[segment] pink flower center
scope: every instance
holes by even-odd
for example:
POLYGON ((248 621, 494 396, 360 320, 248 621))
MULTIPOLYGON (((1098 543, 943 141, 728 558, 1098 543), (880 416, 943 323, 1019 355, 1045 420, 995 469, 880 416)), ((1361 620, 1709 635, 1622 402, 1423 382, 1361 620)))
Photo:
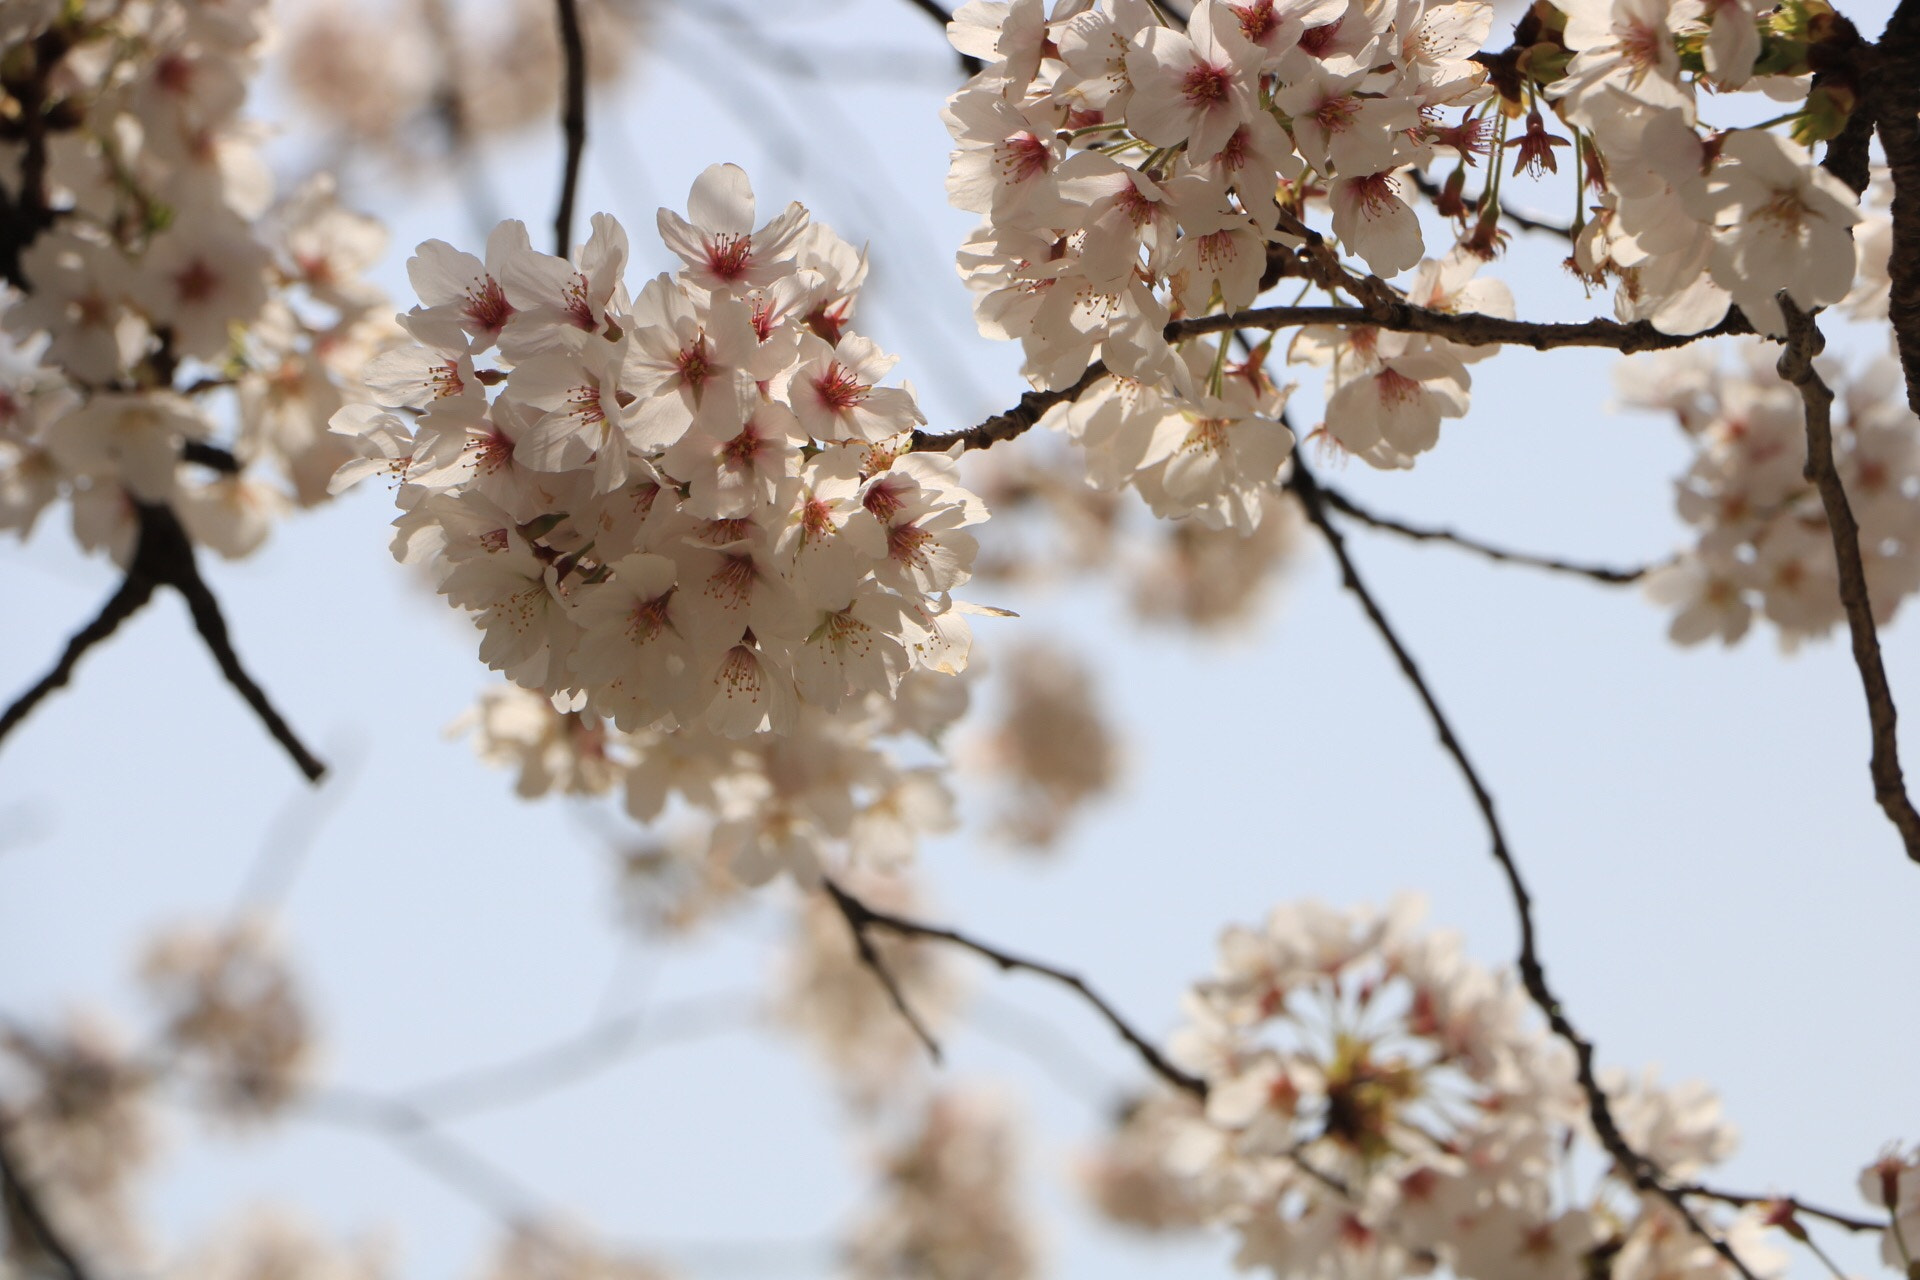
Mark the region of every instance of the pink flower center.
POLYGON ((211 298, 217 290, 220 282, 220 276, 201 259, 197 258, 173 276, 178 300, 184 303, 202 303, 211 298))
POLYGON ((996 159, 1003 181, 1015 183, 1024 182, 1045 174, 1049 169, 1052 156, 1047 143, 1029 131, 1023 131, 1006 139, 997 150, 996 159))
POLYGON ((1422 394, 1421 383, 1388 366, 1375 376, 1376 389, 1382 405, 1399 406, 1415 402, 1422 394))
POLYGON ((860 382, 852 372, 837 362, 831 362, 824 373, 815 377, 811 384, 822 405, 834 413, 845 413, 864 400, 871 387, 860 382))
POLYGON ((468 292, 464 313, 469 324, 475 327, 479 332, 497 334, 515 310, 505 297, 503 288, 489 275, 480 287, 468 292))
POLYGON ((697 394, 711 378, 712 370, 707 358, 706 344, 703 338, 697 338, 679 352, 675 361, 681 381, 697 394))
POLYGON ((706 244, 707 266, 710 272, 721 280, 731 282, 741 279, 747 272, 752 261, 752 242, 750 234, 717 233, 706 244))
POLYGON ((636 643, 650 642, 662 633, 668 627, 668 611, 671 594, 670 590, 650 600, 637 602, 629 620, 627 631, 628 638, 636 643))
POLYGON ((1299 47, 1313 56, 1321 57, 1334 45, 1338 38, 1344 18, 1329 24, 1308 29, 1302 33, 1299 42, 1299 47))
POLYGON ((1229 5, 1239 23, 1243 36, 1250 42, 1259 44, 1280 25, 1271 0, 1256 0, 1255 4, 1229 5))
POLYGON ((1232 78, 1230 69, 1224 66, 1198 62, 1186 74, 1182 83, 1182 93, 1190 105, 1197 109, 1207 109, 1225 101, 1228 96, 1232 78))

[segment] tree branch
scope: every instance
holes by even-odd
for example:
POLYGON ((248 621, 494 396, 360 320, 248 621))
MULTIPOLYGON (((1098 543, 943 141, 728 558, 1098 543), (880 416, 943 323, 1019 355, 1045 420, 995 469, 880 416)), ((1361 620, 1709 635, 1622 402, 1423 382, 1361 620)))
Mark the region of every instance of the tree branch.
POLYGON ((1538 951, 1531 896, 1507 842, 1493 799, 1413 659, 1358 574, 1342 536, 1327 514, 1329 501, 1296 452, 1286 487, 1299 498, 1308 518, 1324 536, 1341 569, 1343 585, 1354 594, 1423 705, 1444 749, 1465 781, 1487 829, 1494 858, 1504 876, 1514 904, 1520 935, 1518 966, 1524 987, 1555 1033, 1575 1051, 1579 1083, 1586 1098, 1589 1117, 1602 1144, 1637 1190, 1657 1195, 1746 1280, 1757 1280, 1724 1239, 1710 1231, 1651 1160, 1634 1150, 1622 1134, 1595 1073, 1593 1044, 1573 1026, 1550 987, 1538 951))
POLYGON ((1885 671, 1860 548, 1859 530, 1834 459, 1831 419, 1832 393, 1812 363, 1825 342, 1811 313, 1799 309, 1784 291, 1778 298, 1787 322, 1788 340, 1777 366, 1781 377, 1799 389, 1805 408, 1807 456, 1802 475, 1819 490, 1835 554, 1840 600, 1846 614, 1853 655, 1867 703, 1871 735, 1870 771, 1878 804, 1901 835, 1909 859, 1920 863, 1920 817, 1906 791, 1898 755, 1897 713, 1885 671))
POLYGON ((1645 321, 1624 323, 1604 318, 1572 323, 1511 320, 1472 312, 1458 313, 1440 312, 1383 296, 1366 306, 1279 306, 1179 320, 1168 324, 1165 333, 1168 341, 1243 328, 1268 330, 1301 325, 1345 325, 1435 336, 1468 346, 1515 345, 1541 350, 1569 347, 1602 347, 1627 353, 1683 347, 1704 339, 1732 335, 1752 335, 1757 331, 1736 307, 1718 325, 1695 334, 1677 335, 1664 333, 1645 321))
POLYGON ((90 1272, 69 1243, 49 1219, 36 1189, 21 1173, 18 1159, 9 1147, 7 1125, 0 1119, 0 1207, 9 1221, 20 1221, 32 1234, 35 1244, 56 1262, 69 1280, 90 1280, 90 1272))
MULTIPOLYGON (((951 19, 951 15, 933 0, 906 0, 909 4, 941 24, 943 31, 951 19)), ((984 62, 970 54, 958 53, 958 60, 964 75, 970 78, 984 69, 984 62)))
POLYGON ((1102 362, 1095 361, 1071 387, 1055 390, 1026 392, 1015 407, 987 419, 975 427, 948 433, 937 434, 915 431, 908 449, 918 452, 943 452, 957 445, 966 450, 982 449, 1019 436, 1036 424, 1046 411, 1058 404, 1072 401, 1109 374, 1102 362))
POLYGON ((562 182, 555 218, 555 255, 564 259, 570 255, 575 202, 586 137, 586 110, 587 78, 586 53, 577 0, 555 0, 557 21, 564 66, 561 122, 565 143, 565 154, 562 182))
POLYGON ((943 1052, 936 1038, 910 1005, 897 979, 878 952, 867 930, 877 918, 875 914, 829 879, 823 877, 823 885, 846 922, 861 963, 874 974, 896 1009, 936 1064, 943 1062, 943 1052))
POLYGON ((234 649, 215 596, 200 575, 190 539, 174 512, 164 504, 135 503, 137 532, 134 555, 121 584, 97 617, 74 636, 53 669, 0 715, 0 742, 50 693, 67 684, 79 659, 148 601, 159 586, 171 586, 185 598, 197 630, 225 676, 310 782, 319 780, 326 766, 311 754, 244 669, 234 649))
POLYGON ((1360 507, 1342 493, 1322 485, 1320 492, 1325 501, 1334 508, 1368 526, 1418 541, 1442 542, 1498 562, 1517 564, 1542 570, 1584 577, 1609 585, 1629 584, 1644 578, 1655 566, 1641 566, 1625 569, 1580 564, 1554 558, 1507 550, 1447 529, 1417 526, 1379 515, 1360 507))
POLYGON ((1202 1100, 1209 1090, 1206 1081, 1174 1065, 1079 976, 1046 963, 1016 956, 951 929, 925 924, 872 908, 827 878, 822 882, 858 938, 871 928, 879 928, 903 936, 946 942, 992 961, 1003 971, 1023 971, 1044 977, 1074 990, 1095 1009, 1160 1079, 1202 1100))
POLYGON ((1872 56, 1866 82, 1875 124, 1888 164, 1893 189, 1889 316, 1905 378, 1908 406, 1920 414, 1920 3, 1904 0, 1896 10, 1872 56))
MULTIPOLYGON (((1502 204, 1499 211, 1501 217, 1521 230, 1542 233, 1570 241, 1573 237, 1573 229, 1568 226, 1545 221, 1513 210, 1502 204)), ((1415 168, 1405 172, 1416 189, 1431 200, 1437 200, 1442 194, 1442 187, 1423 170, 1415 168)), ((1499 157, 1489 157, 1489 164, 1499 164, 1499 157)))
POLYGON ((1747 1207, 1759 1205, 1780 1205, 1796 1214, 1818 1219, 1851 1232, 1860 1233, 1879 1233, 1886 1229, 1886 1223, 1849 1216, 1812 1205, 1791 1196, 1769 1196, 1734 1193, 1698 1184, 1682 1184, 1674 1188, 1679 1195, 1707 1199, 1737 1207, 1747 1207))

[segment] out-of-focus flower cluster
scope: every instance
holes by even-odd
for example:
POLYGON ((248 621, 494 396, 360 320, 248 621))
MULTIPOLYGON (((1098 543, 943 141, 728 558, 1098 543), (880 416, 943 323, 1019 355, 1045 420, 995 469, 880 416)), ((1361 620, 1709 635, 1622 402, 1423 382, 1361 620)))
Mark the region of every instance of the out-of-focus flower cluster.
POLYGON ((856 1280, 1028 1280, 1039 1271, 1037 1240, 1024 1212, 1018 1183, 1016 1129, 1004 1106, 987 1094, 948 1092, 931 1098, 919 1128, 883 1155, 883 1178, 870 1211, 856 1227, 846 1247, 848 1274, 856 1280))
MULTIPOLYGON (((153 940, 143 965, 146 988, 159 1021, 145 1049, 131 1049, 93 1017, 72 1016, 59 1028, 41 1029, 15 1023, 0 1024, 0 1124, 8 1154, 72 1246, 101 1268, 159 1274, 137 1208, 137 1177, 149 1168, 159 1144, 153 1110, 159 1091, 170 1082, 184 1084, 209 1119, 255 1124, 284 1115, 305 1086, 313 1049, 307 1008, 270 931, 262 921, 248 920, 227 926, 172 929, 153 940)), ((236 1231, 176 1273, 183 1275, 251 1275, 243 1257, 311 1255, 311 1267, 273 1273, 345 1280, 368 1273, 337 1258, 327 1262, 284 1230, 236 1231)), ((50 1269, 32 1230, 9 1230, 0 1242, 0 1274, 40 1274, 50 1269)))
MULTIPOLYGON (((949 101, 952 202, 986 219, 958 256, 984 335, 1021 341, 1035 386, 1068 388, 1099 358, 1111 377, 1051 420, 1086 447, 1095 483, 1136 485, 1158 513, 1249 529, 1286 456, 1291 437, 1274 422, 1285 396, 1258 372, 1264 346, 1237 363, 1225 338, 1166 338, 1169 320, 1244 309, 1283 276, 1366 302, 1383 297, 1380 281, 1419 268, 1398 297, 1428 310, 1513 316, 1508 290, 1473 273, 1499 251, 1502 171, 1509 149, 1519 172, 1557 171, 1564 149, 1576 176, 1573 268, 1591 283, 1613 282, 1616 315, 1680 334, 1711 328, 1736 304, 1764 331, 1781 332, 1780 289, 1805 309, 1841 301, 1853 282, 1856 198, 1840 181, 1814 165, 1803 144, 1835 136, 1853 106, 1852 89, 1838 76, 1811 90, 1808 73, 1825 44, 1851 37, 1821 0, 1703 6, 1683 0, 1541 0, 1520 19, 1507 50, 1482 54, 1494 8, 1481 0, 1200 0, 1183 26, 1146 0, 972 0, 948 28, 955 47, 989 64, 949 101), (1790 103, 1791 140, 1762 128, 1712 130, 1698 119, 1699 96, 1747 89, 1790 103), (1457 221, 1456 244, 1429 256, 1407 173, 1451 157, 1457 168, 1438 188, 1437 211, 1457 221), (1465 194, 1466 171, 1494 156, 1477 195, 1465 194)), ((1473 349, 1440 338, 1361 326, 1301 335, 1289 357, 1328 367, 1326 430, 1342 447, 1381 467, 1403 467, 1436 443, 1441 421, 1465 413, 1473 349)))
POLYGON ((355 376, 389 326, 383 296, 360 278, 385 246, 380 226, 337 205, 329 181, 316 177, 276 203, 254 125, 240 112, 269 30, 263 3, 121 2, 85 5, 13 4, 0 17, 0 108, 11 123, 0 146, 0 173, 9 190, 0 305, 0 528, 26 534, 49 504, 68 499, 78 540, 124 560, 132 548, 135 503, 171 505, 195 540, 231 557, 254 550, 290 501, 305 505, 326 499, 330 475, 351 452, 325 429, 333 412, 354 395, 355 376), (183 462, 183 455, 215 443, 225 452, 183 462))
MULTIPOLYGON (((360 153, 372 148, 393 160, 392 176, 403 181, 422 172, 422 162, 449 155, 458 163, 464 150, 489 144, 512 130, 551 123, 565 77, 553 5, 542 0, 511 0, 480 6, 465 0, 322 0, 293 6, 278 53, 297 103, 311 114, 314 123, 360 153)), ((583 0, 578 6, 590 83, 612 83, 631 73, 651 21, 652 0, 583 0)))
MULTIPOLYGON (((1687 645, 1717 637, 1728 645, 1743 637, 1757 611, 1775 625, 1783 646, 1823 634, 1843 619, 1832 538, 1819 494, 1803 475, 1806 453, 1804 406, 1799 391, 1779 378, 1773 366, 1778 350, 1755 342, 1729 367, 1715 353, 1697 348, 1636 359, 1621 366, 1620 391, 1628 404, 1671 412, 1695 445, 1696 459, 1677 485, 1677 512, 1698 531, 1698 541, 1648 579, 1647 590, 1657 602, 1676 608, 1670 635, 1687 645)), ((1859 544, 1875 616, 1883 625, 1920 583, 1920 425, 1903 401, 1898 365, 1881 355, 1851 376, 1822 360, 1824 378, 1840 391, 1833 426, 1835 460, 1859 528, 1859 544)))
MULTIPOLYGON (((1200 1218, 1227 1225, 1240 1237, 1239 1263, 1287 1276, 1378 1277, 1425 1274, 1438 1263, 1471 1280, 1586 1277, 1598 1258, 1611 1258, 1614 1277, 1733 1274, 1657 1197, 1639 1195, 1611 1169, 1583 1196, 1568 1190, 1587 1120, 1570 1053, 1534 1016, 1524 991, 1467 961, 1455 936, 1417 930, 1418 905, 1404 899, 1388 913, 1339 912, 1311 902, 1277 908, 1263 928, 1231 928, 1224 934, 1216 977, 1195 987, 1173 1054, 1210 1087, 1204 1106, 1170 1099, 1134 1109, 1125 1120, 1094 1184, 1110 1214, 1135 1226, 1179 1227, 1200 1218), (1147 1168, 1142 1148, 1159 1143, 1159 1170, 1147 1168)), ((1624 1136, 1672 1178, 1687 1182, 1730 1153, 1734 1138, 1710 1092, 1696 1086, 1666 1090, 1650 1075, 1602 1079, 1624 1136)), ((1757 1209, 1716 1225, 1758 1274, 1772 1274, 1779 1260, 1760 1240, 1762 1214, 1757 1209)))
POLYGON ((399 481, 396 556, 430 565, 448 602, 473 614, 485 663, 569 711, 553 733, 531 734, 525 714, 502 702, 526 746, 522 791, 604 789, 623 744, 629 811, 650 820, 673 792, 714 813, 739 841, 739 873, 757 883, 784 866, 811 876, 823 838, 852 839, 887 857, 911 847, 912 833, 945 823, 944 793, 921 772, 888 773, 869 739, 897 731, 937 737, 952 699, 898 696, 910 675, 961 671, 971 634, 950 592, 968 579, 983 503, 956 482, 952 460, 908 451, 921 418, 910 388, 880 385, 894 360, 847 327, 866 262, 795 205, 758 227, 745 173, 716 164, 692 188, 689 219, 661 210, 660 233, 684 265, 628 296, 626 233, 605 214, 572 262, 536 252, 517 221, 496 228, 484 261, 433 240, 409 264, 423 303, 401 318, 419 344, 379 358, 367 376, 386 407, 350 406, 334 422, 366 455, 340 470, 336 488, 383 471, 399 481))

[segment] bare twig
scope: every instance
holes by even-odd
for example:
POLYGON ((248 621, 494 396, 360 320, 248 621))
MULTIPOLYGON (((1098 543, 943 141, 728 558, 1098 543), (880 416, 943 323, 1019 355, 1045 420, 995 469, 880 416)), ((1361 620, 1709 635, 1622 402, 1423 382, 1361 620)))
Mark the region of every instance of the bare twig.
POLYGON ((943 1053, 937 1040, 909 1003, 895 976, 874 945, 868 930, 878 919, 877 915, 830 880, 823 878, 824 887, 846 922, 860 960, 882 986, 893 1005, 936 1063, 943 1062, 943 1053))
POLYGON ((308 751, 239 662, 215 597, 200 575, 189 536, 171 509, 163 504, 135 503, 138 530, 134 555, 122 583, 94 620, 74 636, 53 669, 0 715, 0 742, 46 695, 67 684, 79 659, 146 603, 160 586, 171 586, 185 598, 196 627, 228 682, 238 691, 270 733, 288 753, 309 781, 318 781, 326 767, 308 751))
POLYGON ((1920 817, 1906 791, 1898 755, 1897 714, 1883 662, 1861 553, 1859 530, 1834 459, 1831 419, 1832 393, 1812 363, 1824 344, 1814 316, 1800 309, 1784 291, 1778 298, 1787 321, 1788 339, 1777 366, 1781 377, 1799 389, 1805 408, 1807 455, 1803 475, 1819 491, 1834 548, 1840 599, 1847 618, 1853 655, 1867 703, 1871 733, 1870 773, 1879 805, 1900 834, 1909 858, 1920 863, 1920 817))
POLYGON ((1442 542, 1498 562, 1516 564, 1543 570, 1584 577, 1609 585, 1622 585, 1637 582, 1658 566, 1641 566, 1625 569, 1588 565, 1504 549, 1447 529, 1418 526, 1376 514, 1356 504, 1342 493, 1322 485, 1319 490, 1325 501, 1334 508, 1368 526, 1414 540, 1442 542))
POLYGON ((59 1266, 69 1280, 89 1280, 90 1272, 72 1246, 49 1219, 36 1187, 21 1173, 19 1160, 10 1148, 7 1124, 0 1118, 0 1216, 9 1222, 24 1225, 33 1238, 33 1243, 59 1266))
POLYGON ((749 1025, 759 1016, 759 1001, 749 993, 731 996, 705 996, 659 1010, 642 1010, 599 1020, 584 1030, 502 1062, 463 1071, 404 1090, 397 1100, 425 1122, 438 1122, 522 1104, 590 1076, 637 1052, 749 1025))
POLYGON ((1056 390, 1026 392, 1015 407, 987 419, 975 427, 943 434, 915 431, 910 450, 924 452, 942 452, 957 445, 966 450, 982 449, 1018 436, 1036 424, 1046 411, 1058 404, 1072 401, 1109 374, 1103 363, 1095 361, 1072 386, 1056 390))
POLYGON ((562 181, 555 218, 555 255, 562 258, 568 257, 572 246, 572 229, 580 169, 586 141, 586 114, 587 74, 585 46, 577 0, 555 0, 557 21, 564 65, 561 123, 565 141, 565 156, 562 181))
POLYGON ((1782 1205, 1795 1214, 1815 1218, 1854 1233, 1877 1233, 1885 1230, 1886 1223, 1854 1217, 1818 1207, 1791 1196, 1770 1196, 1745 1194, 1725 1191, 1700 1184, 1682 1184, 1674 1188, 1679 1195, 1711 1200, 1737 1207, 1764 1205, 1782 1205))
MULTIPOLYGON (((944 29, 952 16, 933 0, 906 0, 909 4, 940 23, 944 29)), ((977 57, 963 53, 958 53, 958 60, 964 75, 970 77, 984 70, 984 65, 977 57)))
MULTIPOLYGON (((1513 210, 1503 203, 1499 210, 1501 217, 1514 226, 1522 230, 1547 234, 1561 239, 1572 240, 1574 230, 1566 225, 1554 223, 1513 210)), ((1415 188, 1430 199, 1438 199, 1442 194, 1442 186, 1422 170, 1414 169, 1407 172, 1415 188)), ((1498 157, 1491 159, 1490 163, 1498 163, 1498 157)))
POLYGON ((1746 1280, 1757 1280, 1724 1239, 1711 1231, 1651 1160, 1633 1149, 1621 1132, 1595 1072, 1593 1044, 1576 1029, 1549 985, 1538 950, 1531 897, 1508 843, 1492 797, 1412 657, 1357 572, 1343 538, 1329 516, 1325 493, 1296 453, 1286 487, 1298 497, 1310 522, 1323 534, 1340 567, 1344 586, 1355 595, 1375 630, 1384 641, 1424 707, 1446 754, 1452 759, 1466 783, 1490 836, 1491 852, 1506 881, 1515 909, 1521 938, 1517 963, 1524 988, 1556 1034, 1575 1051, 1578 1077, 1595 1132, 1624 1175, 1638 1190, 1658 1196, 1746 1280))
POLYGON ((879 928, 903 936, 946 942, 990 960, 1004 971, 1022 971, 1041 976, 1071 988, 1096 1009, 1121 1038, 1136 1051, 1154 1073, 1177 1088, 1203 1099, 1209 1090, 1206 1082, 1174 1065, 1081 977, 1052 965, 1017 956, 947 928, 924 924, 871 907, 828 879, 824 884, 858 938, 870 928, 879 928))

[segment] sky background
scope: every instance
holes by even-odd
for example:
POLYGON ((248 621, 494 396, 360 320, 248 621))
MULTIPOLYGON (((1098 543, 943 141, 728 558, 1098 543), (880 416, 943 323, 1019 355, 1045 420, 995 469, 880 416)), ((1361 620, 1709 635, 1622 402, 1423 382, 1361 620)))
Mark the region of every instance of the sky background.
MULTIPOLYGON (((739 1009, 766 988, 786 926, 785 889, 693 946, 640 947, 619 929, 608 843, 565 802, 525 803, 445 731, 487 683, 470 626, 388 557, 389 492, 366 485, 328 508, 289 519, 251 560, 206 565, 247 665, 334 772, 311 792, 218 674, 171 594, 142 612, 0 748, 0 1011, 40 1019, 80 1002, 140 1026, 129 973, 154 928, 231 912, 261 860, 307 841, 281 923, 321 1025, 327 1088, 395 1092, 577 1032, 611 1010, 739 1009)), ((1672 647, 1663 612, 1633 591, 1545 575, 1353 530, 1350 548, 1487 778, 1533 890, 1548 974, 1605 1064, 1711 1082, 1743 1137, 1716 1183, 1860 1210, 1853 1181, 1887 1141, 1920 1139, 1920 1031, 1912 1017, 1920 879, 1871 799, 1864 706, 1843 640, 1781 654, 1764 624, 1735 649, 1672 647)), ((1218 930, 1292 899, 1378 904, 1410 889, 1488 965, 1511 960, 1515 923, 1477 814, 1414 698, 1318 544, 1309 535, 1254 626, 1222 639, 1140 628, 1103 584, 965 593, 1021 615, 977 626, 982 654, 1044 636, 1088 658, 1125 744, 1125 782, 1042 863, 1009 855, 985 838, 986 814, 922 849, 930 915, 1083 973, 1153 1035, 1176 1028, 1181 990, 1211 969, 1218 930)), ((1017 351, 978 338, 951 256, 973 221, 944 205, 947 137, 937 112, 956 75, 936 26, 898 0, 749 7, 757 38, 817 57, 820 76, 779 73, 705 4, 661 11, 626 87, 594 97, 581 212, 614 211, 633 234, 635 282, 669 265, 650 228, 708 163, 745 166, 766 213, 796 198, 874 259, 857 327, 896 354, 935 430, 968 426, 1018 399, 1017 351)), ((720 1012, 705 1032, 652 1048, 563 1091, 449 1129, 525 1188, 513 1194, 703 1275, 823 1275, 870 1178, 871 1153, 844 1133, 830 1080, 799 1045, 720 1012)), ((1669 419, 1609 412, 1615 358, 1599 352, 1515 353, 1474 366, 1473 408, 1410 473, 1349 468, 1328 478, 1377 511, 1452 525, 1512 547, 1616 564, 1662 559, 1685 541, 1671 497, 1690 450, 1669 419)), ((252 1137, 214 1134, 180 1108, 144 1204, 161 1241, 182 1243, 259 1199, 293 1205, 337 1233, 386 1231, 408 1276, 469 1276, 498 1230, 498 1214, 381 1138, 314 1116, 252 1137)), ((1225 1274, 1227 1242, 1148 1243, 1095 1226, 1061 1176, 1140 1072, 1125 1048, 1065 992, 970 969, 978 1017, 950 1034, 948 1074, 1004 1095, 1032 1139, 1025 1167, 1052 1275, 1127 1277, 1225 1274)), ((56 517, 25 546, 0 549, 0 687, 25 688, 113 589, 115 570, 80 554, 56 517)), ((451 184, 368 165, 349 173, 348 197, 390 220, 394 242, 378 278, 406 306, 405 256, 424 237, 481 243, 451 184)), ((484 178, 502 213, 548 227, 559 161, 544 128, 489 151, 484 178)), ((1554 243, 1521 238, 1496 267, 1535 319, 1602 313, 1560 274, 1554 243)), ((1882 634, 1909 761, 1920 761, 1920 652, 1907 616, 1882 634)), ((1835 1238, 1829 1247, 1851 1271, 1870 1270, 1868 1252, 1835 1238)), ((1318 372, 1305 370, 1298 421, 1317 412, 1318 372)), ((301 158, 295 117, 279 153, 291 169, 301 158)))

